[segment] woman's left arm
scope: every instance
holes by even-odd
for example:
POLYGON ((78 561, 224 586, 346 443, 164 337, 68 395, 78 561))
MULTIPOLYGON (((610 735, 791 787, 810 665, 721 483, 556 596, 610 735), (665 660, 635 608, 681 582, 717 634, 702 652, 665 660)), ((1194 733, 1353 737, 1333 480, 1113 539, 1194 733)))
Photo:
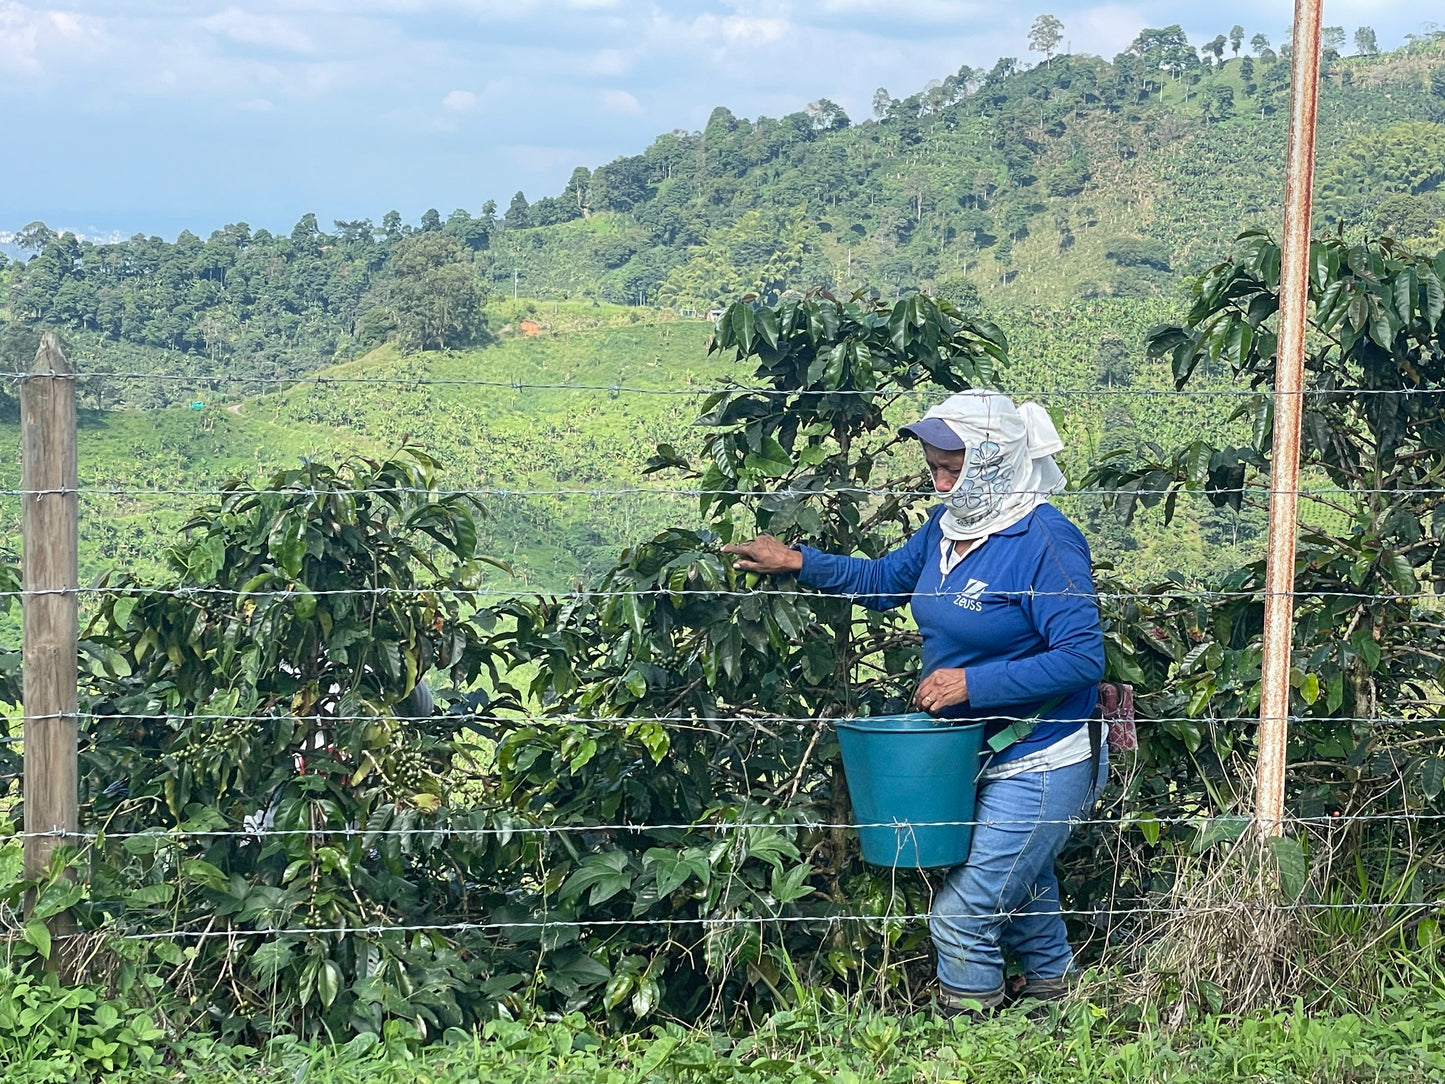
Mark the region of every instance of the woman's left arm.
POLYGON ((1023 610, 1043 640, 1043 650, 1026 658, 985 663, 969 667, 966 673, 968 701, 976 709, 1040 702, 1064 696, 1092 686, 1102 679, 1104 668, 1103 640, 1087 542, 1075 526, 1043 525, 1047 533, 1043 550, 1037 561, 1031 592, 1020 599, 1023 610))

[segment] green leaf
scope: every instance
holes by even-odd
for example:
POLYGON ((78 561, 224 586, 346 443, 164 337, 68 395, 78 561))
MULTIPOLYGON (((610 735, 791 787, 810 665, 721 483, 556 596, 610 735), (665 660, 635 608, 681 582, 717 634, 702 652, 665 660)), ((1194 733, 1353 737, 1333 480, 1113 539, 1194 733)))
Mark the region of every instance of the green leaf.
POLYGON ((753 352, 755 328, 755 314, 752 304, 745 302, 734 304, 728 316, 732 333, 742 354, 746 355, 753 352))
POLYGON ((1286 836, 1279 836, 1268 839, 1269 846, 1275 858, 1279 876, 1280 888, 1287 899, 1292 902, 1298 900, 1305 888, 1308 877, 1308 861, 1301 843, 1298 839, 1286 836))
POLYGON ((223 891, 230 885, 229 877, 218 867, 202 859, 189 859, 182 863, 182 873, 188 879, 207 888, 218 891, 223 891))
POLYGON ((627 856, 625 852, 616 850, 588 856, 581 865, 564 883, 559 892, 559 897, 563 902, 577 898, 590 889, 589 903, 596 905, 629 888, 632 882, 632 875, 627 869, 627 856))
POLYGON ((1220 843, 1232 842, 1240 838, 1251 822, 1249 818, 1237 816, 1224 816, 1208 819, 1194 844, 1193 849, 1195 853, 1201 853, 1220 843))
POLYGON ((705 887, 709 882, 711 871, 704 854, 693 850, 678 852, 663 848, 650 848, 643 856, 643 866, 656 868, 656 886, 659 897, 666 897, 695 875, 705 887))
POLYGON ((796 847, 780 830, 769 828, 753 828, 747 830, 744 835, 747 857, 760 859, 780 870, 783 865, 783 859, 797 860, 800 856, 796 847))
POLYGON ((37 918, 32 918, 25 925, 22 936, 24 941, 34 946, 42 958, 49 959, 51 952, 51 933, 44 921, 37 918))
POLYGON ((295 615, 302 620, 310 620, 315 614, 317 607, 317 598, 310 590, 298 584, 295 589, 296 593, 293 597, 293 604, 295 615))
POLYGON ((781 868, 774 868, 771 878, 770 893, 780 904, 790 903, 811 894, 815 889, 804 882, 814 873, 811 865, 804 863, 787 869, 785 873, 781 868))
POLYGON ((787 452, 776 439, 770 436, 763 436, 760 452, 756 454, 749 453, 744 460, 745 468, 757 471, 771 477, 780 477, 786 475, 792 468, 793 464, 787 452))
POLYGON ((139 600, 135 596, 126 595, 116 599, 112 607, 111 616, 116 628, 123 630, 128 628, 130 618, 139 600))
POLYGON ((1445 784, 1445 756, 1435 754, 1422 759, 1419 770, 1420 785, 1422 794, 1428 799, 1433 801, 1440 795, 1445 784))
POLYGON ((126 895, 127 906, 140 907, 168 904, 173 899, 175 892, 174 887, 169 884, 155 884, 136 889, 126 895))
POLYGON ((0 896, 2 896, 19 881, 23 874, 24 861, 23 856, 23 848, 17 840, 0 845, 0 896))
POLYGON ((323 1008, 330 1008, 338 996, 342 979, 342 974, 340 968, 334 961, 327 959, 319 971, 317 978, 317 988, 323 1008))
POLYGON ((638 981, 631 1002, 631 1008, 635 1017, 641 1018, 651 1013, 658 1003, 660 992, 656 981, 645 976, 638 981))
POLYGON ((619 974, 612 977, 605 986, 602 1002, 605 1009, 613 1010, 625 1000, 632 989, 636 976, 628 974, 619 974))
POLYGON ((1146 841, 1151 845, 1157 844, 1162 832, 1162 823, 1154 813, 1145 811, 1132 817, 1129 822, 1139 829, 1146 841))

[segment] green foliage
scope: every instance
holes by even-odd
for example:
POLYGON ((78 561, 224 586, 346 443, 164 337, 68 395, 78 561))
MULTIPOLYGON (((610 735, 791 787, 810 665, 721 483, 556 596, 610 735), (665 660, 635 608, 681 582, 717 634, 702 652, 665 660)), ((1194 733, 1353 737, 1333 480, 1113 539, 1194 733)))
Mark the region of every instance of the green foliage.
MULTIPOLYGON (((798 1007, 763 1017, 744 1035, 659 1024, 644 1034, 611 1035, 594 1029, 579 1013, 546 1022, 491 1021, 479 1034, 449 1033, 447 1042, 422 1051, 399 1025, 383 1041, 367 1036, 337 1045, 276 1039, 263 1050, 194 1043, 164 1070, 200 1084, 219 1084, 240 1079, 309 1079, 331 1084, 403 1084, 420 1079, 446 1084, 484 1080, 498 1084, 639 1084, 643 1083, 790 1084, 800 1078, 918 1084, 945 1078, 995 1083, 1024 1079, 1086 1084, 1106 1080, 1127 1084, 1203 1084, 1250 1075, 1284 1084, 1376 1080, 1426 1081, 1440 1074, 1445 1048, 1430 990, 1401 991, 1404 1001, 1387 1015, 1322 1015, 1296 1007, 1250 1017, 1209 1019, 1165 1029, 1127 1005, 1124 1019, 1107 1005, 1078 1004, 1048 1018, 1045 1029, 1019 1013, 963 1023, 917 1014, 894 1017, 816 997, 798 1007)), ((130 1079, 162 1079, 160 1072, 130 1079)))
MULTIPOLYGON (((916 639, 897 616, 854 621, 845 601, 723 593, 739 581, 715 547, 741 524, 800 530, 823 544, 880 553, 909 521, 907 494, 875 504, 862 493, 897 442, 883 413, 903 393, 934 384, 955 389, 991 379, 1006 355, 1000 331, 919 296, 896 303, 817 296, 771 308, 737 303, 720 324, 714 348, 756 365, 760 392, 741 385, 706 402, 709 532, 673 530, 635 548, 581 601, 515 600, 492 612, 467 601, 477 573, 475 516, 466 499, 437 492, 434 461, 415 449, 334 468, 313 464, 273 477, 262 492, 237 484, 191 519, 160 590, 114 575, 85 636, 87 720, 81 783, 86 821, 126 838, 97 846, 84 918, 196 936, 194 960, 166 939, 153 946, 177 993, 228 1031, 382 1032, 400 1018, 422 1038, 536 1004, 632 1018, 731 1015, 738 1004, 795 1000, 807 980, 903 982, 878 965, 889 953, 915 949, 922 934, 882 920, 818 960, 838 909, 917 909, 919 889, 864 870, 846 833, 805 828, 801 822, 846 815, 833 738, 822 726, 789 720, 887 708, 917 664, 916 639), (669 828, 575 831, 619 819, 646 825, 716 823, 724 833, 709 841, 669 828), (453 714, 432 714, 414 689, 431 672, 453 714), (481 785, 475 805, 446 782, 455 771, 481 785), (778 940, 748 920, 794 915, 778 940), (663 936, 714 919, 695 945, 663 936), (526 701, 510 692, 508 670, 530 679, 526 701), (560 924, 544 933, 528 924, 539 913, 560 924), (525 829, 539 824, 571 829, 546 837, 525 829), (443 927, 414 933, 376 929, 395 925, 443 927)), ((685 458, 663 447, 653 466, 676 467, 685 458)))
POLYGON ((749 294, 756 295, 773 304, 783 289, 796 280, 813 233, 800 209, 791 212, 779 209, 770 213, 747 211, 734 223, 708 235, 687 262, 671 270, 657 292, 661 304, 707 309, 727 299, 749 294))
POLYGON ((65 878, 36 885, 22 882, 22 842, 13 836, 0 840, 0 910, 10 922, 18 913, 26 891, 34 892, 34 901, 20 936, 7 939, 0 963, 0 1079, 17 1084, 58 1084, 98 1078, 102 1075, 161 1069, 166 1036, 153 1010, 143 1007, 147 985, 131 971, 125 976, 123 997, 97 983, 68 984, 48 965, 53 946, 43 919, 73 904, 79 889, 65 878))
MULTIPOLYGON (((700 131, 666 132, 640 153, 574 172, 560 192, 532 200, 518 192, 500 222, 491 202, 478 214, 428 212, 418 227, 389 212, 378 230, 368 221, 338 222, 329 234, 307 215, 288 236, 232 225, 203 241, 185 233, 173 245, 142 236, 112 246, 69 241, 40 225, 24 234, 41 253, 28 264, 3 273, 13 279, 7 306, 14 321, 95 331, 114 342, 170 353, 163 364, 196 372, 248 366, 278 374, 353 356, 391 332, 385 318, 365 315, 386 303, 392 248, 412 234, 454 239, 493 288, 514 282, 536 298, 642 304, 657 301, 705 310, 750 290, 769 297, 824 285, 843 293, 864 284, 919 289, 950 275, 972 275, 997 304, 1059 303, 1078 296, 1081 286, 1111 292, 1115 277, 1099 244, 1079 230, 1075 244, 1057 247, 1038 230, 1007 229, 1011 242, 996 261, 990 246, 1005 233, 978 219, 1022 215, 1026 223, 1061 204, 1072 213, 1086 202, 1110 234, 1138 233, 1165 244, 1187 272, 1202 271, 1218 237, 1253 223, 1278 227, 1288 73, 1259 34, 1252 44, 1260 58, 1205 65, 1178 26, 1147 29, 1115 59, 1051 55, 1050 33, 1037 42, 1049 62, 1026 70, 1007 57, 986 74, 965 67, 897 99, 885 92, 874 119, 854 124, 827 98, 784 117, 741 118, 720 107, 700 131), (1010 274, 1013 268, 1059 266, 1057 275, 1010 274)), ((1400 53, 1336 60, 1322 87, 1320 146, 1322 180, 1336 166, 1349 173, 1353 139, 1400 123, 1441 122, 1439 96, 1421 92, 1422 75, 1441 68, 1439 41, 1426 35, 1400 53)), ((1408 191, 1415 158, 1365 156, 1361 161, 1389 190, 1408 191)), ((1342 214, 1363 224, 1372 212, 1352 179, 1342 177, 1342 214)), ((1140 293, 1137 275, 1124 275, 1120 293, 1140 293)), ((1205 45, 1212 62, 1222 59, 1223 38, 1205 45)))
POLYGON ((1422 240, 1433 234, 1440 220, 1445 217, 1439 197, 1432 193, 1420 196, 1403 193, 1395 193, 1379 201, 1371 223, 1372 228, 1378 233, 1408 241, 1413 239, 1422 240))
POLYGON ((422 1032, 468 1023, 479 1009, 457 989, 479 980, 456 948, 437 937, 391 933, 343 937, 334 931, 425 922, 431 914, 488 914, 497 901, 460 879, 460 871, 503 859, 494 837, 449 832, 483 826, 485 811, 450 807, 446 774, 476 752, 457 735, 463 721, 436 714, 419 683, 430 671, 468 689, 486 675, 501 707, 509 702, 490 643, 492 615, 467 600, 477 575, 475 510, 467 498, 436 492, 436 462, 415 448, 404 448, 386 461, 357 459, 335 468, 314 464, 276 475, 261 493, 237 483, 185 525, 189 536, 167 555, 172 575, 154 588, 122 574, 103 581, 108 590, 85 635, 87 719, 80 787, 88 821, 130 835, 93 866, 88 913, 146 927, 234 933, 241 939, 199 939, 194 961, 176 943, 156 942, 158 958, 195 981, 182 992, 230 1026, 275 1027, 381 1030, 384 1019, 403 1016, 422 1032), (254 931, 290 927, 319 931, 258 943, 246 940, 254 931), (260 826, 281 833, 261 839, 248 834, 260 826))
POLYGON ((463 245, 458 241, 439 232, 423 233, 406 238, 396 245, 390 259, 392 277, 387 290, 387 302, 394 316, 400 346, 408 351, 431 347, 438 349, 467 344, 485 332, 486 289, 463 245))
POLYGON ((1367 221, 1383 197, 1392 193, 1416 195, 1435 190, 1445 179, 1445 164, 1440 151, 1445 144, 1445 125, 1418 121, 1392 124, 1380 131, 1366 132, 1344 147, 1337 158, 1322 169, 1319 184, 1321 211, 1325 221, 1351 223, 1367 221))
MULTIPOLYGON (((1445 339, 1445 254, 1429 259, 1387 241, 1364 246, 1329 238, 1311 246, 1311 291, 1314 336, 1306 365, 1312 393, 1305 404, 1303 464, 1306 475, 1327 478, 1331 487, 1307 501, 1334 513, 1344 530, 1304 529, 1297 559, 1297 604, 1294 617, 1296 670, 1292 675, 1292 757, 1325 763, 1292 776, 1297 807, 1307 814, 1352 807, 1407 810, 1438 799, 1437 768, 1424 749, 1439 739, 1439 721, 1425 704, 1445 676, 1436 639, 1441 617, 1422 590, 1445 579, 1445 548, 1436 498, 1445 440, 1436 398, 1445 379, 1441 346, 1445 339)), ((1260 392, 1240 404, 1235 415, 1253 428, 1249 440, 1233 445, 1195 439, 1141 463, 1100 465, 1087 479, 1115 492, 1122 513, 1162 503, 1167 524, 1181 492, 1201 492, 1220 508, 1258 504, 1271 461, 1272 406, 1266 392, 1274 383, 1280 251, 1266 233, 1245 233, 1236 256, 1197 281, 1187 324, 1157 328, 1148 341, 1151 355, 1170 358, 1180 388, 1190 382, 1205 362, 1221 359, 1260 392)), ((1250 737, 1241 722, 1257 710, 1262 561, 1228 575, 1204 604, 1182 599, 1138 616, 1132 650, 1153 687, 1170 686, 1160 711, 1209 721, 1191 740, 1195 749, 1208 740, 1221 764, 1250 737)), ((1232 788, 1223 776, 1209 786, 1232 788)), ((1398 827, 1379 826, 1383 839, 1398 827)))

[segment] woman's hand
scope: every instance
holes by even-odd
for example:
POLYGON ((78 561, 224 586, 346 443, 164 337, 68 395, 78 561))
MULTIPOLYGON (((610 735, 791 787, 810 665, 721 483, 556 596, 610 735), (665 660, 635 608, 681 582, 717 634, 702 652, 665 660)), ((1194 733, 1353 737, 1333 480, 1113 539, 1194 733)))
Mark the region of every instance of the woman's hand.
POLYGON ((763 534, 744 544, 733 544, 722 547, 722 552, 738 555, 734 567, 744 572, 775 574, 800 571, 802 567, 802 553, 787 546, 774 536, 763 534))
POLYGON ((968 698, 965 670, 960 668, 940 668, 932 672, 921 681, 914 697, 915 705, 935 716, 944 709, 967 702, 968 698))

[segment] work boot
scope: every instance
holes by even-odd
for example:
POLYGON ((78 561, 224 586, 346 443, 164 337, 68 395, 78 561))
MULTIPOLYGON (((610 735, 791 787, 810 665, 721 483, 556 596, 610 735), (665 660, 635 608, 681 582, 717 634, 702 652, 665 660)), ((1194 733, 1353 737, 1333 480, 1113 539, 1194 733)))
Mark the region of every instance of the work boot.
POLYGON ((1004 1005, 1006 998, 1006 988, 1002 983, 996 990, 985 992, 974 992, 960 991, 941 984, 937 999, 937 1010, 940 1015, 947 1017, 963 1016, 970 1019, 979 1019, 992 1014, 996 1010, 1004 1005))
POLYGON ((1008 984, 1007 1000, 1012 1003, 1030 999, 1040 1001, 1054 1001, 1063 1000, 1069 993, 1068 979, 1066 975, 1048 978, 1030 978, 1023 976, 1015 976, 1008 984))

